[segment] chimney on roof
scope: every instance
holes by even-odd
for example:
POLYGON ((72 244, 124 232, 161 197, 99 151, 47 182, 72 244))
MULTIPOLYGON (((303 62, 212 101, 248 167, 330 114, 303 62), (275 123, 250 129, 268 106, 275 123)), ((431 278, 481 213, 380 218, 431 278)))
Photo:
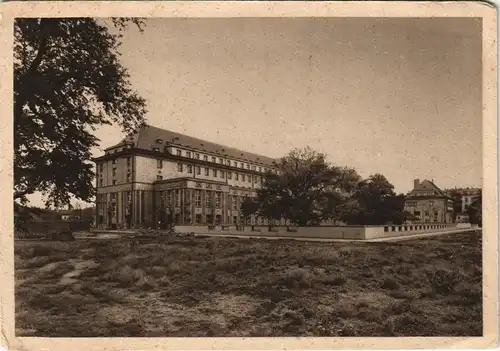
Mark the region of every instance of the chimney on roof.
POLYGON ((414 179, 414 188, 415 188, 420 184, 420 180, 418 179, 414 179))

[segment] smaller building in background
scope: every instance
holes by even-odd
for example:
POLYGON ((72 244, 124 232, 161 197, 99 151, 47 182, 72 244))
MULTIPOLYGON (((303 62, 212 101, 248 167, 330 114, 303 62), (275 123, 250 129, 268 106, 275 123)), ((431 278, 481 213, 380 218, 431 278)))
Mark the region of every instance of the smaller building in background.
POLYGON ((447 189, 443 191, 450 197, 454 199, 455 203, 456 218, 456 222, 469 222, 469 218, 468 209, 474 202, 480 198, 481 194, 481 188, 472 188, 469 187, 465 188, 459 188, 447 189))
POLYGON ((481 189, 479 188, 462 188, 458 189, 454 189, 461 194, 461 212, 466 213, 470 205, 480 197, 481 193, 481 189))
POLYGON ((81 211, 79 210, 61 210, 60 212, 59 210, 60 219, 63 221, 79 221, 81 217, 80 216, 79 212, 81 211))
POLYGON ((425 180, 421 182, 419 179, 415 179, 414 182, 413 190, 409 192, 405 198, 405 203, 404 210, 412 215, 412 223, 453 223, 454 203, 452 198, 433 183, 433 181, 425 180))

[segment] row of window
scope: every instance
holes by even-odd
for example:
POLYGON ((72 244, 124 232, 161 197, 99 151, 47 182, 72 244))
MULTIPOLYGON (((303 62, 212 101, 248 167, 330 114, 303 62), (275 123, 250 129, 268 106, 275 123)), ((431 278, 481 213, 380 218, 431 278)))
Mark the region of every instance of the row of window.
MULTIPOLYGON (((422 214, 421 213, 420 211, 414 211, 414 215, 418 217, 422 214)), ((429 211, 425 211, 424 214, 425 216, 429 216, 430 214, 430 212, 429 211)), ((438 212, 434 212, 434 215, 435 217, 438 216, 438 212)))
MULTIPOLYGON (((99 166, 98 171, 99 180, 98 181, 98 186, 102 187, 103 185, 103 177, 104 165, 102 162, 99 166)), ((126 182, 131 182, 131 157, 127 157, 126 159, 127 163, 127 169, 126 182)), ((117 160, 115 159, 111 161, 113 166, 112 171, 112 177, 115 178, 117 175, 117 169, 115 165, 117 164, 117 160)), ((116 185, 117 184, 117 180, 112 178, 112 185, 116 185)))
MULTIPOLYGON (((186 165, 179 163, 177 165, 177 170, 181 173, 185 171, 189 174, 193 174, 193 170, 196 175, 202 175, 202 167, 198 166, 186 165)), ((222 179, 229 179, 229 180, 233 179, 233 172, 227 172, 220 170, 212 169, 212 177, 216 178, 218 177, 222 179)), ((252 176, 244 174, 236 173, 235 171, 234 175, 234 179, 237 181, 241 180, 242 181, 246 181, 250 183, 252 182, 252 176)), ((203 167, 203 174, 206 176, 210 176, 210 169, 207 167, 203 167)), ((254 183, 259 183, 262 177, 254 175, 253 178, 254 183)))
POLYGON ((210 160, 208 155, 202 155, 198 152, 184 151, 180 149, 176 149, 176 156, 183 156, 189 158, 193 158, 197 160, 203 159, 203 161, 209 162, 209 160, 214 163, 224 164, 227 166, 232 166, 238 168, 244 169, 261 172, 274 171, 265 167, 254 165, 247 163, 235 161, 228 160, 221 157, 210 156, 210 160))
MULTIPOLYGON (((194 218, 194 223, 199 225, 202 224, 209 224, 222 225, 222 215, 215 215, 215 217, 211 214, 201 215, 203 214, 196 214, 194 218)), ((228 218, 231 224, 236 225, 237 223, 250 225, 251 222, 250 218, 245 218, 241 215, 239 216, 233 216, 228 218)), ((181 219, 181 215, 182 214, 178 213, 174 215, 174 224, 178 225, 182 224, 181 219)), ((267 223, 267 221, 260 218, 256 219, 257 224, 267 223)), ((189 221, 189 217, 187 215, 184 221, 189 221)))
MULTIPOLYGON (((173 190, 175 191, 170 191, 162 193, 161 198, 161 207, 169 207, 173 206, 175 200, 175 206, 177 207, 181 206, 181 194, 180 190, 173 190)), ((204 193, 204 205, 206 208, 210 208, 214 206, 217 208, 221 208, 222 196, 222 192, 203 191, 204 193)), ((195 190, 194 197, 195 207, 200 208, 202 207, 202 190, 195 190)), ((237 210, 238 208, 236 199, 233 196, 233 200, 229 202, 231 202, 231 206, 233 210, 237 210)))
MULTIPOLYGON (((98 172, 102 173, 104 170, 104 163, 100 163, 99 165, 98 172)), ((130 167, 131 165, 131 157, 127 157, 126 159, 127 167, 130 167)), ((119 159, 113 159, 111 163, 113 164, 111 165, 116 165, 118 160, 119 159)))

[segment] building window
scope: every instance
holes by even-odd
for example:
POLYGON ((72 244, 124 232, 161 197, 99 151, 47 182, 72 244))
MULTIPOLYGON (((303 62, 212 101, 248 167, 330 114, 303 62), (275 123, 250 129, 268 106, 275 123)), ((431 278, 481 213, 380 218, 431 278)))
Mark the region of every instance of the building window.
POLYGON ((159 180, 163 180, 163 176, 161 175, 157 175, 156 179, 159 180))
POLYGON ((254 182, 257 183, 258 183, 258 177, 256 176, 252 177, 254 178, 254 182))
POLYGON ((237 167, 238 166, 238 162, 234 161, 234 167, 237 167))
POLYGON ((229 160, 227 160, 226 163, 229 167, 231 165, 231 161, 229 160))
POLYGON ((220 173, 220 178, 224 179, 225 173, 226 172, 222 171, 220 173))
POLYGON ((117 181, 115 180, 113 180, 112 183, 114 185, 116 185, 117 181))
POLYGON ((176 190, 175 193, 175 197, 176 197, 175 201, 176 203, 176 207, 179 207, 181 202, 181 195, 180 190, 176 190))
POLYGON ((127 167, 130 167, 131 165, 131 157, 127 157, 127 167))
POLYGON ((239 179, 239 174, 237 173, 235 173, 235 180, 238 181, 239 179))
POLYGON ((114 158, 112 161, 112 164, 116 164, 117 162, 116 158, 115 160, 114 158))
POLYGON ((163 168, 163 164, 162 160, 157 160, 157 167, 158 169, 162 169, 163 168))
POLYGON ((243 178, 240 180, 245 181, 246 177, 245 179, 245 174, 241 174, 241 178, 243 178))
POLYGON ((153 147, 153 149, 152 147, 153 151, 158 152, 161 150, 157 147, 153 147))
POLYGON ((220 164, 224 164, 224 162, 223 158, 219 158, 219 162, 220 164))
POLYGON ((169 208, 172 204, 172 200, 173 194, 172 196, 172 191, 168 191, 167 196, 167 206, 169 206, 169 208))
POLYGON ((247 178, 249 183, 253 182, 252 181, 252 179, 251 175, 248 175, 247 178))
POLYGON ((190 173, 191 174, 193 170, 192 169, 192 165, 188 165, 187 167, 188 169, 188 173, 190 173))
POLYGON ((186 151, 186 157, 191 158, 191 153, 192 152, 186 151))
POLYGON ((248 170, 250 170, 250 164, 248 164, 246 165, 248 170))
POLYGON ((244 164, 242 163, 240 163, 240 168, 244 168, 244 164))
POLYGON ((99 166, 100 172, 103 172, 104 164, 101 163, 99 166))
POLYGON ((195 223, 198 224, 202 224, 202 215, 200 214, 196 214, 195 217, 195 223))
POLYGON ((177 164, 178 172, 183 172, 183 164, 179 163, 177 164))
POLYGON ((216 157, 212 157, 212 162, 216 163, 214 162, 216 162, 216 157))
POLYGON ((113 168, 112 171, 112 175, 113 177, 116 176, 116 168, 113 168))
POLYGON ((99 186, 102 187, 103 185, 103 179, 101 179, 103 178, 99 179, 99 186))
POLYGON ((129 174, 131 173, 127 174, 127 182, 130 182, 131 180, 131 174, 129 174))
POLYGON ((227 177, 228 179, 232 179, 232 172, 227 172, 227 177))
POLYGON ((178 156, 182 156, 182 151, 178 149, 179 150, 176 150, 177 157, 178 156))
POLYGON ((232 201, 232 206, 233 210, 237 210, 237 197, 235 196, 233 196, 232 201))
POLYGON ((252 168, 253 172, 254 171, 256 170, 256 166, 253 165, 252 168))
POLYGON ((200 154, 199 153, 195 153, 195 159, 199 159, 198 160, 200 159, 200 154))
POLYGON ((205 205, 207 208, 211 207, 211 192, 207 191, 205 191, 205 205))
POLYGON ((258 171, 261 172, 262 172, 262 168, 260 167, 258 167, 258 171))
POLYGON ((219 208, 221 207, 221 193, 219 192, 218 191, 215 195, 215 205, 218 209, 219 208))
POLYGON ((196 174, 199 175, 201 174, 201 167, 200 166, 196 166, 196 174))
POLYGON ((195 206, 197 207, 201 207, 201 190, 195 190, 195 206))
POLYGON ((204 155, 203 158, 204 161, 208 161, 208 156, 206 155, 204 155))
POLYGON ((205 176, 209 176, 209 168, 207 167, 208 168, 204 168, 204 172, 205 176))
POLYGON ((215 169, 213 169, 213 177, 217 177, 217 170, 215 169))

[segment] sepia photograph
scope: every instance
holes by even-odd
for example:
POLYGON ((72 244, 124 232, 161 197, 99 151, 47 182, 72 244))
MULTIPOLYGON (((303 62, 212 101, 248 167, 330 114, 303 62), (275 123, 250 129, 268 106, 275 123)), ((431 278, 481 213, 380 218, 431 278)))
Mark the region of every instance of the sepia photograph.
POLYGON ((484 264, 497 266, 497 259, 485 262, 483 246, 489 234, 496 251, 496 229, 489 233, 483 223, 483 196, 490 192, 490 223, 496 223, 496 175, 485 182, 484 20, 479 16, 211 16, 75 16, 14 16, 12 23, 12 176, 14 202, 12 215, 13 299, 15 337, 255 338, 308 337, 484 337, 484 264))

